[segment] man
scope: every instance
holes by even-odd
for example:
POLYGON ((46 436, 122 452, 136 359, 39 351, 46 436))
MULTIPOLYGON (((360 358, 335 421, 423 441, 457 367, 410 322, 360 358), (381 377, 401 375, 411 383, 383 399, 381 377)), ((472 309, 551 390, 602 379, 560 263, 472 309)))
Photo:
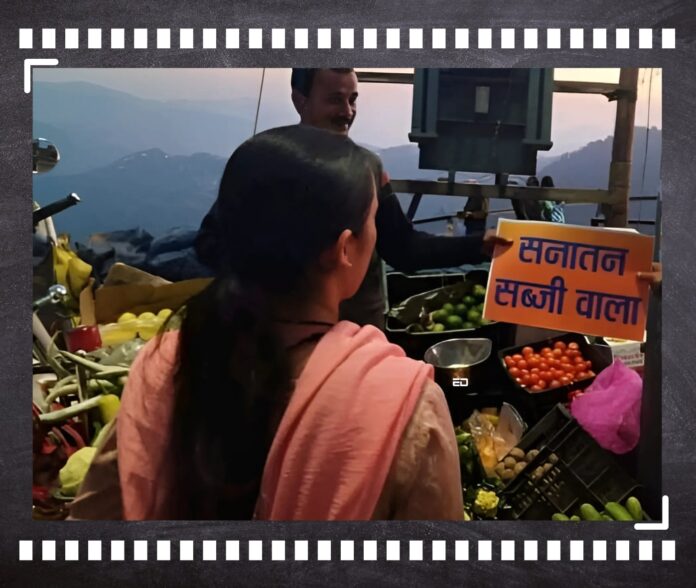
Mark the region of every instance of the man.
MULTIPOLYGON (((377 233, 377 246, 364 281, 356 295, 341 306, 341 318, 363 325, 370 324, 383 328, 385 307, 380 257, 397 270, 407 272, 430 268, 440 268, 479 263, 492 254, 494 245, 507 243, 490 231, 483 235, 468 235, 461 237, 440 237, 416 230, 403 212, 397 197, 390 186, 388 175, 383 172, 376 219, 377 233)), ((292 101, 300 117, 300 124, 306 124, 347 135, 355 119, 357 111, 358 85, 357 75, 352 68, 314 69, 294 68, 291 77, 292 101)), ((196 250, 201 261, 213 268, 211 231, 215 221, 215 205, 204 220, 196 242, 196 250)))

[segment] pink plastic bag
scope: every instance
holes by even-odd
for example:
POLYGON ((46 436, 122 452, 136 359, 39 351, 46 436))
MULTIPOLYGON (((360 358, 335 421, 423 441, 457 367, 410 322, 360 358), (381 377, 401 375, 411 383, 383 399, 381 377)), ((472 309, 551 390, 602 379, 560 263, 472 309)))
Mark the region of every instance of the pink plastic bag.
POLYGON ((614 363, 600 373, 584 394, 574 399, 570 409, 573 416, 587 433, 591 435, 601 447, 616 454, 624 454, 635 448, 640 436, 640 419, 642 388, 642 378, 634 371, 626 366, 617 358, 614 363))

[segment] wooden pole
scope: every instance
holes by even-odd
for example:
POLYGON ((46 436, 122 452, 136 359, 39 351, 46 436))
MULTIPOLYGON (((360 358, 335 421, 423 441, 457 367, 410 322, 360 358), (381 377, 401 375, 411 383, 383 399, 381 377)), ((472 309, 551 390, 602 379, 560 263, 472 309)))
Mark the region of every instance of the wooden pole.
POLYGON ((639 68, 621 68, 617 105, 608 191, 609 189, 610 204, 603 207, 607 227, 625 227, 627 223, 628 206, 630 190, 631 167, 638 79, 639 68))

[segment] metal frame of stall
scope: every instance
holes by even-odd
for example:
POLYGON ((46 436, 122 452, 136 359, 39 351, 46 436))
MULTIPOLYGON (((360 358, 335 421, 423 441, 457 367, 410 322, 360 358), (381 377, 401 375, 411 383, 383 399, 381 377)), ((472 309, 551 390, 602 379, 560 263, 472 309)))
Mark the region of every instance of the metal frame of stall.
MULTIPOLYGON (((423 194, 467 197, 472 201, 481 203, 480 212, 486 215, 488 198, 499 198, 518 200, 553 200, 576 204, 599 203, 606 227, 626 227, 628 223, 628 209, 639 68, 620 68, 619 83, 582 82, 578 81, 554 81, 554 93, 574 93, 603 95, 617 104, 609 179, 607 189, 571 189, 518 186, 508 184, 504 181, 497 185, 485 185, 455 182, 451 172, 447 181, 392 180, 391 185, 395 192, 413 194, 407 215, 412 221, 423 194)), ((645 348, 644 382, 641 412, 641 437, 633 458, 638 480, 645 489, 644 501, 649 513, 661 513, 662 477, 654 475, 656 471, 662 472, 661 447, 662 430, 661 425, 661 294, 653 292, 650 301, 645 348)), ((360 82, 413 84, 413 73, 393 72, 359 71, 357 75, 360 82)), ((659 259, 660 203, 658 196, 655 257, 659 259)), ((475 206, 472 212, 460 213, 465 217, 477 217, 475 206)), ((592 224, 597 225, 600 221, 594 218, 592 224)))

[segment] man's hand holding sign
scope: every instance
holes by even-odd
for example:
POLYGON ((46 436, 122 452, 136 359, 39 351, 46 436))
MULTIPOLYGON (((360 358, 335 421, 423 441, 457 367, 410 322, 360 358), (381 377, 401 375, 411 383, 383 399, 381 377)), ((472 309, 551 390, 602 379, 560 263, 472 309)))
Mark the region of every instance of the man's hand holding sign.
POLYGON ((497 236, 512 241, 512 245, 497 246, 490 272, 484 311, 486 319, 599 336, 603 336, 642 341, 644 336, 649 290, 649 284, 638 274, 652 270, 653 237, 619 229, 571 226, 540 222, 500 219, 497 236))

